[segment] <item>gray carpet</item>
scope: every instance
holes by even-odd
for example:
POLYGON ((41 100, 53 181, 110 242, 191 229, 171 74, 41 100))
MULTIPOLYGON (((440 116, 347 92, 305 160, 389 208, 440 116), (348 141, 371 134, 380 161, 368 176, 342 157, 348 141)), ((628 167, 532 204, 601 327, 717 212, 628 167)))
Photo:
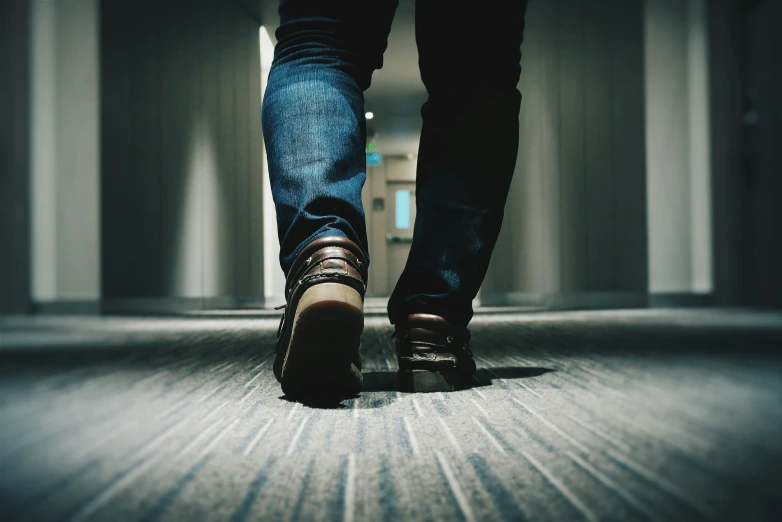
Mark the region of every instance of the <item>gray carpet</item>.
POLYGON ((369 317, 363 345, 367 391, 335 408, 299 404, 284 398, 269 369, 277 321, 268 317, 222 314, 192 318, 0 318, 0 520, 285 520, 389 521, 404 520, 780 520, 782 503, 782 314, 732 311, 647 310, 619 312, 480 314, 472 326, 479 371, 474 389, 448 393, 411 394, 398 391, 389 326, 383 318, 369 317))

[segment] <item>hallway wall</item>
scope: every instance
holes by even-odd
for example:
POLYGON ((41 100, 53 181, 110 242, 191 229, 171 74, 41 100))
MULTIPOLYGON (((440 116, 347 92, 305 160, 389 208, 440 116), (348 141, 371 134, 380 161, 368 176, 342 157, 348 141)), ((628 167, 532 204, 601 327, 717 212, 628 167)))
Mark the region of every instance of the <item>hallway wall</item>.
POLYGON ((29 19, 30 13, 28 0, 3 0, 0 4, 0 314, 28 312, 31 304, 29 293, 30 271, 29 244, 29 142, 28 129, 30 49, 29 19))
POLYGON ((706 0, 646 0, 644 12, 646 109, 647 191, 649 240, 649 291, 653 294, 709 294, 713 289, 711 239, 711 167, 710 163, 707 10, 706 0))
POLYGON ((143 10, 134 2, 103 1, 101 13, 101 47, 102 229, 102 289, 107 308, 127 307, 130 299, 148 309, 158 304, 200 307, 225 301, 232 304, 263 294, 261 162, 259 21, 231 0, 151 3, 143 10))
POLYGON ((99 157, 99 29, 98 0, 59 0, 50 2, 31 2, 31 153, 30 170, 32 211, 31 216, 32 297, 39 309, 62 307, 96 309, 100 293, 100 268, 99 157))
POLYGON ((725 0, 711 3, 709 13, 709 54, 711 65, 709 72, 711 120, 712 124, 711 145, 713 224, 715 230, 713 247, 715 296, 720 305, 735 305, 743 302, 746 294, 745 272, 744 217, 746 210, 741 196, 745 185, 742 175, 744 167, 742 118, 744 110, 743 79, 743 53, 742 0, 725 0))
MULTIPOLYGON (((277 294, 282 279, 264 289, 262 152, 260 121, 261 80, 258 29, 262 21, 272 35, 278 23, 276 0, 205 0, 160 2, 120 0, 9 0, 0 7, 0 70, 11 72, 0 77, 0 250, 0 312, 46 309, 50 303, 107 303, 108 310, 156 310, 238 305, 277 294)), ((782 11, 775 0, 686 0, 552 0, 530 3, 523 59, 520 149, 503 230, 482 291, 483 302, 585 307, 646 305, 650 293, 710 292, 719 304, 778 305, 780 301, 779 180, 779 79, 780 39, 772 30, 782 11)))
POLYGON ((520 148, 503 229, 480 297, 483 303, 543 304, 559 306, 645 305, 648 286, 644 88, 643 1, 614 0, 588 3, 576 0, 559 0, 548 2, 530 2, 522 54, 522 76, 519 87, 523 97, 520 119, 520 148))
POLYGON ((743 179, 746 214, 744 228, 745 279, 746 283, 742 303, 753 306, 782 307, 782 194, 782 33, 782 4, 777 0, 763 0, 754 3, 745 20, 745 46, 746 74, 742 76, 745 98, 743 118, 745 153, 743 179))

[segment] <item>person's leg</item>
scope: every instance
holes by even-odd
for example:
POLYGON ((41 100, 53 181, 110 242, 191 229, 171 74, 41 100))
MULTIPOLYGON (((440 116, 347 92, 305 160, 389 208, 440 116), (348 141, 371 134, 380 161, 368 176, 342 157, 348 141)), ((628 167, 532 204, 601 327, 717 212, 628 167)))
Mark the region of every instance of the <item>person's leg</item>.
POLYGON ((272 192, 277 211, 278 231, 281 246, 280 261, 286 276, 286 304, 278 335, 274 372, 286 395, 354 394, 362 388, 360 339, 363 328, 363 299, 366 288, 368 257, 365 219, 360 194, 366 177, 365 143, 366 133, 363 91, 368 89, 373 71, 380 67, 397 1, 374 2, 371 12, 359 0, 281 0, 280 7, 281 24, 276 33, 278 40, 263 105, 263 124, 272 192))
POLYGON ((430 97, 422 109, 423 125, 418 159, 416 192, 417 210, 413 241, 408 261, 389 302, 388 311, 392 324, 404 322, 409 314, 421 313, 434 314, 461 328, 466 327, 473 313, 471 304, 484 278, 501 226, 505 203, 515 166, 518 147, 518 118, 521 96, 516 87, 520 77, 521 47, 526 0, 484 0, 480 17, 475 17, 473 11, 461 9, 440 9, 435 2, 418 0, 416 6, 416 36, 420 58, 420 71, 430 97))
POLYGON ((365 216, 361 201, 361 190, 366 178, 366 127, 363 91, 369 87, 372 73, 380 68, 397 1, 373 2, 371 10, 366 3, 355 0, 330 1, 320 0, 280 0, 280 26, 275 33, 278 40, 263 103, 263 129, 269 167, 271 187, 277 214, 281 267, 288 273, 298 253, 315 239, 326 236, 343 236, 353 241, 367 254, 365 216))

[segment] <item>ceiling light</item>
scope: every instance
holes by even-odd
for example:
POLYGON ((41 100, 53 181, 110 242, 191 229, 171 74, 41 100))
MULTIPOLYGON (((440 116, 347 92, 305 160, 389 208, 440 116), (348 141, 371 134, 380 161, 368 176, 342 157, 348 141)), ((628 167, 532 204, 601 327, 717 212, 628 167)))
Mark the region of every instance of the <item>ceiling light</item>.
POLYGON ((366 112, 365 116, 367 120, 369 120, 373 119, 374 115, 374 113, 372 112, 366 112))

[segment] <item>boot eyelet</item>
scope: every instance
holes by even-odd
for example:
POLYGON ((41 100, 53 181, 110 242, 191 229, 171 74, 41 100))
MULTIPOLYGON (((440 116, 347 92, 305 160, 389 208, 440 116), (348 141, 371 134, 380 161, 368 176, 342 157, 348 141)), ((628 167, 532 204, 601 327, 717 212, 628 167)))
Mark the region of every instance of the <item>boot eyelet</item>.
POLYGON ((454 337, 452 336, 448 336, 447 339, 446 338, 448 344, 450 344, 454 342, 454 337))

